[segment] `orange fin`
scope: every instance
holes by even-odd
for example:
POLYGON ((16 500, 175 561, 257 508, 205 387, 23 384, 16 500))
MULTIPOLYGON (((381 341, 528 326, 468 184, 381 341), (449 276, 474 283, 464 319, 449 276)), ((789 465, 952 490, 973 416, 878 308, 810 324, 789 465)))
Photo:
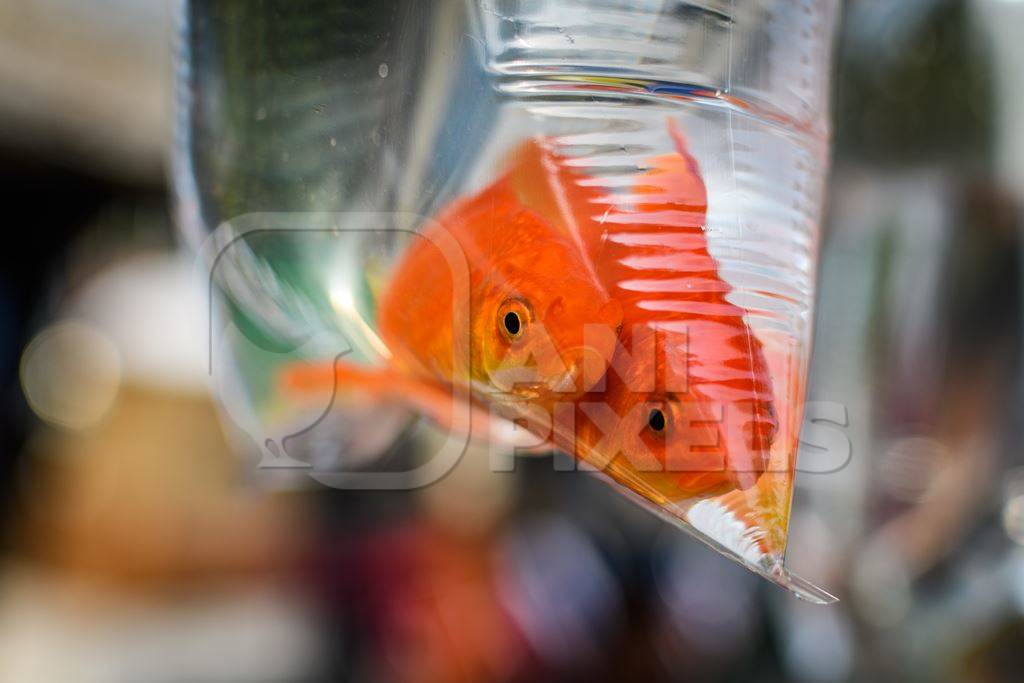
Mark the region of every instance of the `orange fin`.
POLYGON ((555 142, 551 139, 533 138, 520 145, 509 157, 503 181, 519 203, 549 220, 575 243, 584 255, 593 259, 600 248, 603 230, 600 220, 612 205, 612 201, 601 188, 587 184, 588 177, 573 170, 554 151, 555 142))
POLYGON ((698 162, 689 152, 685 137, 676 122, 669 118, 668 129, 676 148, 676 152, 653 157, 647 160, 650 170, 641 176, 641 180, 634 189, 635 194, 625 200, 641 205, 645 212, 675 211, 677 222, 681 212, 687 215, 683 222, 692 227, 702 227, 706 220, 707 202, 707 193, 698 162))
POLYGON ((535 437, 515 428, 509 421, 491 414, 487 409, 471 399, 467 393, 445 384, 413 376, 389 367, 375 368, 349 363, 339 359, 332 363, 297 363, 284 369, 279 378, 279 386, 284 394, 309 400, 328 401, 332 396, 334 405, 340 409, 345 399, 357 398, 362 402, 404 406, 426 417, 441 427, 455 434, 463 434, 475 441, 518 447, 538 448, 535 437))

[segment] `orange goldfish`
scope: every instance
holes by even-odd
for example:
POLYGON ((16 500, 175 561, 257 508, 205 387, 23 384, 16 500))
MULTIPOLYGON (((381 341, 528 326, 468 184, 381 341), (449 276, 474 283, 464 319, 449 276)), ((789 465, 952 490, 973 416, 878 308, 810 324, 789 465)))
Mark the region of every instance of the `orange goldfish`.
POLYGON ((282 379, 287 390, 307 394, 335 383, 381 400, 404 402, 450 428, 466 431, 452 410, 453 388, 468 391, 475 404, 470 417, 485 424, 487 413, 479 404, 497 406, 504 417, 550 414, 556 402, 575 400, 590 388, 589 378, 602 378, 621 323, 621 306, 607 295, 576 245, 536 213, 516 203, 504 185, 493 184, 476 195, 454 202, 424 229, 404 253, 377 305, 378 333, 394 358, 387 368, 361 368, 341 361, 331 366, 299 364, 287 368, 282 379), (604 335, 589 334, 588 326, 608 330, 604 335))
POLYGON ((555 443, 655 502, 716 495, 755 484, 767 467, 770 447, 777 427, 770 376, 761 345, 743 318, 744 311, 726 299, 732 287, 721 278, 704 234, 708 196, 698 167, 677 128, 669 124, 677 153, 653 158, 629 194, 616 195, 598 178, 575 173, 554 152, 554 140, 532 140, 518 149, 506 178, 520 202, 548 217, 588 254, 588 259, 605 288, 623 307, 623 328, 602 389, 597 388, 579 401, 570 426, 556 427, 555 443))

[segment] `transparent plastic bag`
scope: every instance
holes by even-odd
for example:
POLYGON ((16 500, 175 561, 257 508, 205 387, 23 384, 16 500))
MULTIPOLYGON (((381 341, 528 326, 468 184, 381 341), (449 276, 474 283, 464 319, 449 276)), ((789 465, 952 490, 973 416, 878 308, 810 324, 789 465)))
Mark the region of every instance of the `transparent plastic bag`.
POLYGON ((179 24, 179 136, 174 162, 180 229, 202 256, 211 289, 211 365, 224 354, 236 415, 245 414, 275 459, 310 416, 341 416, 336 439, 319 444, 332 457, 366 459, 407 427, 400 413, 425 414, 455 434, 499 440, 511 432, 572 453, 632 499, 747 567, 812 601, 831 602, 831 596, 787 572, 783 565, 809 351, 819 217, 826 166, 828 70, 835 2, 702 2, 528 1, 300 3, 284 1, 184 3, 179 24), (391 416, 361 441, 368 414, 391 416))

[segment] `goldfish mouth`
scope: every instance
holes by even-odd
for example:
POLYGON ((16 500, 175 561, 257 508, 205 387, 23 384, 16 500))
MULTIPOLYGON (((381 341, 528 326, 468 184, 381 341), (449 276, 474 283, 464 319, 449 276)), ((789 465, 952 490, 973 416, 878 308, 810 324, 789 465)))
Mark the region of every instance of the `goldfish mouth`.
POLYGON ((557 365, 561 371, 542 380, 535 379, 530 381, 510 375, 504 377, 492 374, 492 390, 487 393, 495 401, 509 400, 514 401, 541 400, 563 396, 569 401, 581 393, 579 386, 586 358, 582 350, 571 356, 572 360, 568 363, 561 362, 557 365))
POLYGON ((530 383, 519 383, 507 390, 501 391, 495 391, 490 393, 491 399, 506 402, 518 402, 539 399, 548 389, 547 383, 541 382, 532 382, 530 383))
POLYGON ((608 362, 607 358, 601 351, 590 346, 581 346, 570 349, 561 357, 561 364, 565 369, 549 378, 546 382, 538 383, 532 388, 538 391, 561 396, 569 401, 591 390, 604 376, 607 370, 608 362))
POLYGON ((489 392, 490 398, 495 401, 512 403, 516 402, 537 401, 560 396, 565 396, 568 400, 574 398, 577 393, 577 383, 579 375, 579 371, 575 366, 547 381, 519 382, 508 388, 489 392))

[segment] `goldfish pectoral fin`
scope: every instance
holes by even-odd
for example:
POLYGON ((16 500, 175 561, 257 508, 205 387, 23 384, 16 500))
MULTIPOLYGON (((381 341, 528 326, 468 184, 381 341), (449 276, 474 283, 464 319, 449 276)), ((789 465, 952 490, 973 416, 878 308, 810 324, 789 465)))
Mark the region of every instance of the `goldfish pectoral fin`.
POLYGON ((286 365, 278 374, 277 384, 279 390, 292 395, 301 395, 313 393, 319 393, 332 390, 335 384, 334 364, 325 362, 317 363, 296 362, 286 365))
POLYGON ((364 367, 340 360, 297 361, 281 367, 276 377, 276 394, 268 419, 278 426, 276 431, 288 433, 285 439, 307 439, 306 435, 315 434, 312 440, 297 448, 318 448, 314 444, 329 438, 331 448, 317 452, 318 467, 328 467, 327 457, 332 458, 345 467, 368 462, 388 452, 416 416, 411 407, 395 399, 387 388, 395 372, 389 368, 364 367))
POLYGON ((280 375, 280 387, 289 395, 308 401, 333 397, 335 406, 341 409, 347 403, 358 403, 362 411, 375 405, 380 410, 400 406, 427 418, 443 429, 482 443, 496 443, 517 447, 535 444, 536 438, 529 442, 525 431, 491 414, 487 409, 472 401, 468 391, 439 381, 415 376, 390 368, 370 368, 336 359, 333 363, 298 363, 287 368, 280 375))
POLYGON ((278 375, 278 388, 284 395, 301 400, 312 401, 324 396, 329 396, 360 392, 365 400, 366 395, 383 399, 390 397, 393 393, 394 382, 401 379, 393 369, 366 367, 338 359, 330 361, 314 362, 295 362, 284 367, 278 375))

